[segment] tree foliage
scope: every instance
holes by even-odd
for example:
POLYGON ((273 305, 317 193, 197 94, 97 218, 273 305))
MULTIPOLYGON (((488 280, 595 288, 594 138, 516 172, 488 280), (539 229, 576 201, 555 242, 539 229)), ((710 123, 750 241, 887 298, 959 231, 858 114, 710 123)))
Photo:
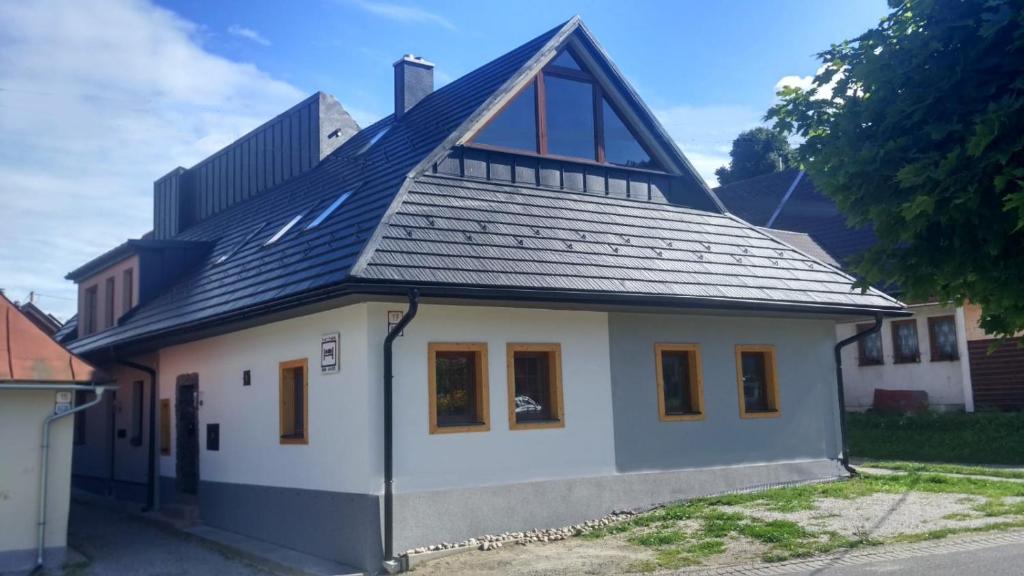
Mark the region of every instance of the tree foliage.
POLYGON ((785 135, 769 128, 759 127, 741 133, 733 142, 730 153, 731 161, 729 167, 723 166, 714 171, 722 185, 782 170, 792 165, 792 151, 785 135))
POLYGON ((779 92, 781 101, 766 114, 779 130, 805 138, 795 152, 818 187, 834 199, 854 225, 872 225, 880 241, 854 267, 865 283, 898 284, 909 299, 933 298, 960 303, 967 299, 983 307, 982 327, 988 332, 1005 336, 1024 329, 1024 3, 1019 0, 890 0, 891 11, 878 27, 818 54, 823 65, 809 90, 787 87, 779 92))

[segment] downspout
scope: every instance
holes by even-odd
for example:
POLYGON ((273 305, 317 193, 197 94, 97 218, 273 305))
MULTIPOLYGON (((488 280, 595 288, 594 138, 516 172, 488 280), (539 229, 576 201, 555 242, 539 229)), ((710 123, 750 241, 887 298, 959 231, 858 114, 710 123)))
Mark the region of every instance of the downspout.
POLYGON ((36 565, 32 571, 34 573, 42 569, 44 562, 45 536, 48 486, 48 457, 50 426, 52 422, 84 410, 101 402, 105 391, 110 387, 100 386, 71 385, 59 386, 50 386, 43 384, 0 384, 0 389, 35 390, 43 389, 72 391, 77 390, 94 391, 97 397, 90 402, 77 406, 66 412, 48 415, 44 420, 42 428, 41 461, 40 476, 40 490, 38 508, 36 565))
POLYGON ((395 574, 402 569, 394 554, 393 543, 394 534, 393 509, 393 342, 417 315, 419 292, 413 288, 408 295, 408 309, 399 322, 389 330, 384 342, 384 444, 384 555, 383 568, 390 574, 395 574))
POLYGON ((126 360, 117 360, 119 364, 145 373, 150 377, 150 383, 149 430, 148 468, 147 481, 147 503, 143 511, 150 511, 155 509, 156 473, 156 435, 155 431, 156 423, 156 411, 158 391, 157 373, 154 368, 126 360))
POLYGON ((855 334, 837 343, 834 348, 836 372, 840 426, 841 447, 842 451, 840 460, 843 467, 852 476, 858 473, 849 465, 849 450, 845 403, 845 396, 841 352, 844 347, 859 341, 868 336, 879 332, 883 322, 883 317, 882 313, 875 313, 875 324, 867 330, 855 334))

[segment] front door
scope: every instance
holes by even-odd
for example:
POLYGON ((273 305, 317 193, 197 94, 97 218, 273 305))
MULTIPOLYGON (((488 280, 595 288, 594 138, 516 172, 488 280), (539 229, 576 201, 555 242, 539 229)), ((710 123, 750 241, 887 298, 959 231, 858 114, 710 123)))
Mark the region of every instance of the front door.
POLYGON ((199 474, 199 440, 197 407, 198 403, 198 373, 178 375, 176 382, 176 402, 175 406, 176 420, 177 488, 179 492, 186 494, 197 494, 199 474))

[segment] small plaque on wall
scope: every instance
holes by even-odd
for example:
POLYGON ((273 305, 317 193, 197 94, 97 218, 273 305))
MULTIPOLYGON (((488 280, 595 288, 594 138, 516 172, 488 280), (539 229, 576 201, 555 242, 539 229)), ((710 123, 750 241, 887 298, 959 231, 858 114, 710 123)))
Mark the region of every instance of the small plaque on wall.
POLYGON ((340 335, 338 332, 323 335, 321 341, 320 364, 322 374, 336 373, 339 371, 340 335))

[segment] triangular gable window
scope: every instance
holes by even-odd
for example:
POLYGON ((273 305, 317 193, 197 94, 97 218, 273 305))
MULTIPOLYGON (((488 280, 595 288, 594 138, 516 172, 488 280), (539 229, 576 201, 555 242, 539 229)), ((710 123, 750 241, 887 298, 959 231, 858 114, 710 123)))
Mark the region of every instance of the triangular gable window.
POLYGON ((543 155, 580 159, 629 167, 662 170, 604 95, 602 88, 593 76, 586 72, 569 50, 563 50, 552 59, 548 66, 529 83, 473 137, 472 143, 483 146, 522 151, 543 155))

